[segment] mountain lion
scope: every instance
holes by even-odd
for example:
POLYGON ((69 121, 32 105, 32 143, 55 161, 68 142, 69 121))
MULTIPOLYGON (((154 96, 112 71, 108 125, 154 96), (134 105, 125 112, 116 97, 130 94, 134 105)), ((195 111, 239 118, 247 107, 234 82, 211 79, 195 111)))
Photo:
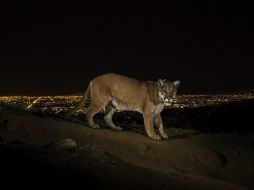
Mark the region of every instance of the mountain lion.
POLYGON ((66 116, 67 117, 73 114, 84 106, 87 100, 91 98, 91 102, 86 111, 86 116, 88 123, 91 128, 100 128, 100 126, 94 122, 93 117, 94 115, 106 107, 110 107, 109 111, 104 118, 107 124, 111 129, 119 130, 123 129, 120 127, 115 125, 112 120, 112 117, 116 110, 128 110, 140 112, 143 115, 145 128, 148 136, 149 137, 155 140, 160 140, 161 138, 168 139, 167 133, 165 133, 160 113, 163 109, 166 104, 166 106, 170 105, 176 96, 177 89, 181 81, 178 80, 174 82, 168 82, 165 80, 160 79, 156 82, 152 81, 145 81, 147 82, 140 81, 124 76, 112 73, 104 74, 97 77, 90 81, 90 83, 87 89, 84 94, 83 98, 77 107, 70 111, 66 116), (159 128, 159 130, 161 137, 155 133, 154 125, 159 128))

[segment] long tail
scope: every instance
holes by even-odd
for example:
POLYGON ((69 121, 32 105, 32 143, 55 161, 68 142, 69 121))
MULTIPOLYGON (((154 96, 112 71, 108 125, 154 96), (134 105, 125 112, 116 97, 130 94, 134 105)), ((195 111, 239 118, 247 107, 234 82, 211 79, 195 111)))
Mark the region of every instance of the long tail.
POLYGON ((84 106, 85 106, 85 104, 87 101, 91 93, 91 86, 89 85, 84 94, 82 99, 78 105, 79 106, 77 106, 73 109, 65 114, 65 118, 68 118, 69 117, 79 110, 84 106))

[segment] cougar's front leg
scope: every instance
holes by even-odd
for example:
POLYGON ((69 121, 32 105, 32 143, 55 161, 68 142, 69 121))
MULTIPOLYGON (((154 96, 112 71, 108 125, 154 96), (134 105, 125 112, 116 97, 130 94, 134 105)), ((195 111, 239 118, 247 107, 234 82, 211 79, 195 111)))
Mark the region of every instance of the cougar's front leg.
POLYGON ((154 129, 153 120, 152 113, 150 112, 144 112, 143 115, 145 128, 147 133, 148 137, 153 139, 156 140, 160 140, 161 138, 160 136, 155 133, 154 129))
POLYGON ((168 135, 166 133, 164 129, 162 120, 160 114, 158 115, 155 117, 154 116, 153 122, 154 120, 154 125, 159 128, 159 131, 161 135, 163 138, 164 139, 168 139, 168 135))

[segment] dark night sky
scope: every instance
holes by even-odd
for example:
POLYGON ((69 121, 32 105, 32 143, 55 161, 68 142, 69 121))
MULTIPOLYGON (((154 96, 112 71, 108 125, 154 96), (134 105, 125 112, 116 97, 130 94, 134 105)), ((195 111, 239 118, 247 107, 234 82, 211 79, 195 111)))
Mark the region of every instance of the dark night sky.
POLYGON ((253 79, 254 63, 253 45, 254 39, 254 7, 246 1, 233 0, 229 1, 219 1, 173 0, 166 3, 140 4, 121 1, 110 2, 106 1, 102 2, 92 1, 88 4, 86 0, 78 1, 54 0, 48 1, 31 1, 9 0, 7 4, 1 5, 0 42, 0 95, 67 94, 72 94, 83 91, 90 80, 101 73, 114 72, 131 76, 141 80, 156 80, 161 77, 170 80, 181 79, 181 93, 232 92, 253 91, 254 87, 253 79))

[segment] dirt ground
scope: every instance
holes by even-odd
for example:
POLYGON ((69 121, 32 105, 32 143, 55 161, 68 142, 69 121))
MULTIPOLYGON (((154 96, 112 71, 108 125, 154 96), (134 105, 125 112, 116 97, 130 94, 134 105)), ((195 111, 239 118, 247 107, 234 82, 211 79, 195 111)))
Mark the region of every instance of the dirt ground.
POLYGON ((177 128, 167 128, 167 132, 170 136, 170 140, 155 141, 148 138, 143 134, 131 130, 115 131, 108 129, 92 129, 83 125, 49 117, 41 117, 28 113, 8 113, 6 117, 7 123, 0 128, 1 145, 0 152, 0 167, 4 169, 1 175, 1 182, 12 186, 14 181, 24 185, 35 183, 39 183, 43 186, 52 183, 56 185, 80 185, 109 189, 119 188, 124 189, 172 189, 250 189, 254 188, 254 133, 238 133, 234 132, 222 133, 201 133, 194 130, 177 128), (61 147, 62 142, 68 142, 61 147))

